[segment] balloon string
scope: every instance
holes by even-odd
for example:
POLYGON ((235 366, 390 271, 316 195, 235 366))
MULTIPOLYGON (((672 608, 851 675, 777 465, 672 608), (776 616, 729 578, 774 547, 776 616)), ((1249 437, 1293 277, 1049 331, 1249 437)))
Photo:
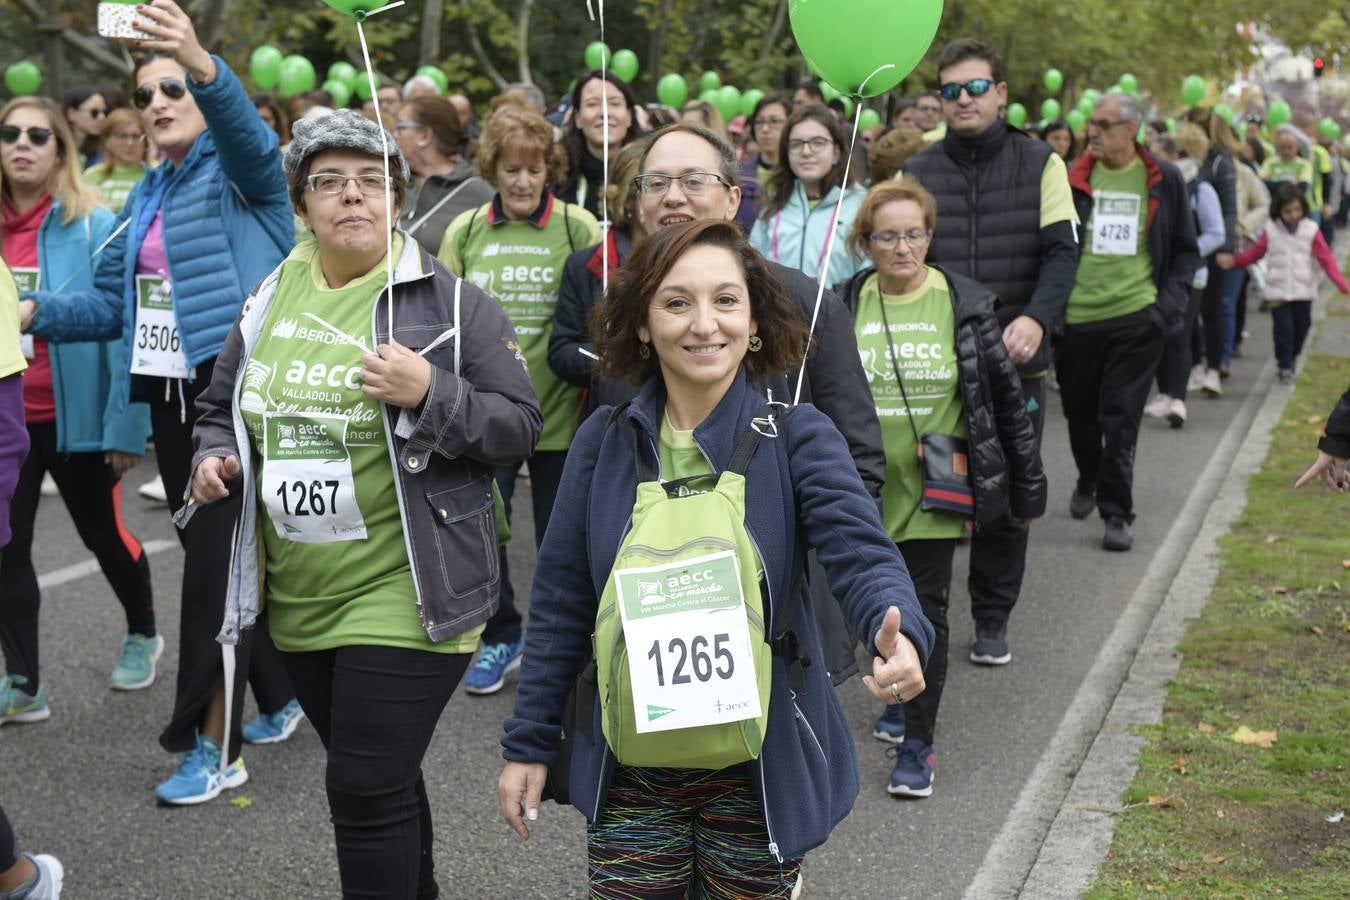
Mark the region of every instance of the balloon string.
MULTIPOLYGON (((825 291, 835 244, 835 238, 842 207, 848 187, 852 160, 858 135, 862 106, 858 101, 855 105, 855 112, 851 138, 840 193, 835 205, 827 238, 826 250, 823 265, 817 276, 818 289, 809 329, 807 348, 807 356, 810 351, 810 342, 817 324, 820 309, 825 291)), ((802 366, 799 372, 793 401, 794 405, 799 404, 806 370, 806 356, 804 356, 802 366)))
POLYGON ((858 88, 853 125, 840 194, 835 205, 827 238, 826 250, 823 265, 817 276, 818 288, 809 329, 807 347, 799 373, 795 390, 793 404, 798 405, 801 401, 801 396, 806 370, 806 362, 810 352, 810 343, 816 327, 825 291, 835 244, 835 238, 842 207, 849 185, 849 177, 858 135, 860 119, 863 106, 861 100, 862 94, 867 84, 873 77, 890 68, 895 68, 894 64, 886 64, 877 69, 866 78, 858 88))
POLYGON ((394 280, 392 194, 390 170, 390 152, 387 133, 383 125, 382 116, 377 87, 363 27, 363 19, 380 12, 403 5, 403 0, 389 4, 355 20, 367 76, 381 138, 386 222, 389 226, 386 230, 386 279, 388 338, 389 342, 394 341, 394 280))
MULTIPOLYGON (((598 190, 598 208, 601 214, 602 297, 607 295, 609 279, 608 234, 610 224, 608 216, 607 203, 609 141, 608 82, 606 74, 609 53, 606 47, 600 68, 602 85, 602 150, 603 154, 602 167, 602 183, 598 190)), ((601 44, 605 42, 604 0, 599 0, 599 27, 601 44)), ((591 20, 595 22, 596 16, 591 4, 591 0, 586 1, 591 20)))

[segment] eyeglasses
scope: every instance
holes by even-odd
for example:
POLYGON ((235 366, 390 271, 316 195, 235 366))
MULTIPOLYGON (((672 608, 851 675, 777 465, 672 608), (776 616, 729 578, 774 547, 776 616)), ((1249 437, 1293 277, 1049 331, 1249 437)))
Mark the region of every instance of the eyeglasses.
POLYGON ((390 184, 391 178, 382 175, 368 174, 349 176, 333 173, 322 173, 308 176, 307 182, 311 191, 319 194, 336 195, 344 193, 349 182, 356 182, 359 192, 366 196, 382 195, 390 184))
POLYGON ((90 110, 83 110, 86 114, 94 118, 102 118, 106 116, 108 112, 106 109, 94 109, 90 110))
POLYGON ((398 120, 395 126, 395 130, 421 128, 426 127, 421 123, 413 121, 403 120, 398 120))
POLYGON ((757 127, 780 127, 785 124, 786 119, 780 116, 774 116, 772 117, 760 117, 753 120, 752 124, 757 127))
POLYGON ((915 229, 904 233, 884 232, 869 235, 868 240, 875 247, 881 250, 892 250, 899 244, 903 243, 912 248, 921 247, 931 239, 931 231, 915 229))
POLYGON ((0 143, 7 144, 12 144, 17 142, 22 134, 26 133, 29 141, 35 148, 45 146, 54 134, 53 130, 39 127, 29 127, 25 128, 11 125, 2 125, 0 129, 0 143))
POLYGON ((175 101, 184 97, 187 92, 187 85, 182 79, 174 78, 166 78, 157 83, 147 83, 136 88, 132 95, 132 101, 137 109, 144 110, 149 107, 153 100, 156 90, 161 91, 168 100, 175 101))
POLYGON ((637 176, 632 180, 639 193, 649 196, 664 196, 673 183, 678 183, 682 192, 688 197, 699 197, 715 184, 719 184, 729 189, 732 185, 719 175, 706 172, 689 172, 676 176, 657 174, 646 174, 637 176))
POLYGON ((1132 125, 1136 124, 1127 122, 1122 120, 1114 121, 1095 119, 1090 119, 1087 126, 1103 131, 1107 131, 1113 127, 1124 124, 1132 125))
POLYGON ((985 95, 996 84, 994 80, 980 78, 968 81, 964 83, 946 83, 941 85, 939 89, 940 96, 945 100, 950 101, 958 100, 963 89, 972 99, 985 95))
POLYGON ((822 153, 834 144, 832 139, 824 137, 817 137, 809 139, 794 139, 788 141, 787 147, 790 154, 799 154, 808 148, 814 154, 822 153))

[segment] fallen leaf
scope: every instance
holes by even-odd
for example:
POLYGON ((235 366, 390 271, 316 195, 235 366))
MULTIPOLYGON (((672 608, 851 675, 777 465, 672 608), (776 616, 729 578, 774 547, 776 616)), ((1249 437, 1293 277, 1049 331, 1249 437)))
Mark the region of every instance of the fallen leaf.
POLYGON ((1248 726, 1242 725, 1231 736, 1232 740, 1241 744, 1269 748, 1277 742, 1278 736, 1277 731, 1253 731, 1248 726))
POLYGON ((1173 770, 1183 775, 1188 774, 1189 756, 1179 756, 1174 761, 1172 765, 1173 770))
POLYGON ((1225 813, 1223 809, 1217 809, 1216 814, 1217 818, 1225 818, 1225 813))
POLYGON ((1204 722, 1200 722, 1197 728, 1198 731, 1203 734, 1213 734, 1217 731, 1214 726, 1204 722))
POLYGON ((1342 811, 1326 817, 1326 822, 1330 824, 1338 824, 1344 820, 1345 813, 1342 811))
POLYGON ((1346 570, 1350 570, 1350 557, 1341 561, 1342 568, 1346 570))
POLYGON ((249 807, 253 805, 253 801, 251 797, 245 796, 236 796, 229 800, 231 805, 241 809, 249 807))
POLYGON ((1273 545, 1281 540, 1280 536, 1274 535, 1268 535, 1265 539, 1265 543, 1269 545, 1273 545))
POLYGON ((1281 595, 1288 594, 1289 590, 1286 586, 1277 585, 1271 588, 1272 593, 1281 595))
POLYGON ((1150 883, 1145 883, 1145 891, 1149 893, 1162 893, 1165 888, 1161 885, 1150 883))
POLYGON ((1322 417, 1314 415, 1315 416, 1310 416, 1305 419, 1306 423, 1311 424, 1320 424, 1322 421, 1322 417))
POLYGON ((1310 631, 1314 634, 1318 636, 1324 636, 1324 629, 1319 626, 1313 625, 1310 627, 1310 631))
POLYGON ((1213 865, 1217 865, 1227 861, 1225 856, 1214 854, 1213 854, 1203 856, 1203 860, 1206 864, 1213 865))

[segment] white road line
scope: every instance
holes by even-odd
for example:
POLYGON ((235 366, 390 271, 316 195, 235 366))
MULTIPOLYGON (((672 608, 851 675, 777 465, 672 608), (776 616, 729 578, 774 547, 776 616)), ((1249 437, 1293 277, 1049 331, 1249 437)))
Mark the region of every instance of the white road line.
MULTIPOLYGON (((38 582, 40 589, 47 589, 71 582, 101 572, 97 559, 91 558, 39 575, 38 582)), ((168 549, 180 547, 178 541, 162 540, 146 541, 141 545, 146 556, 150 556, 168 549)))
POLYGON ((1253 389, 1232 420, 1129 601, 1066 712, 964 895, 965 900, 992 900, 1019 896, 1090 748, 1100 732, 1158 610, 1169 591, 1267 395, 1274 378, 1274 362, 1268 362, 1253 383, 1253 389))

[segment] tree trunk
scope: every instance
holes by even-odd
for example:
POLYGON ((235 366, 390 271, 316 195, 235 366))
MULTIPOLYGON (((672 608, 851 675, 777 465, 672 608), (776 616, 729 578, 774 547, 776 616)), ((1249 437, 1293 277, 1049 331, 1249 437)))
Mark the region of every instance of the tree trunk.
POLYGON ((521 0, 521 4, 517 13, 517 21, 518 41, 519 45, 517 62, 518 72, 518 80, 527 84, 534 84, 531 72, 529 42, 530 21, 534 0, 521 0))
POLYGON ((774 73, 766 71, 773 50, 780 40, 787 21, 788 0, 779 0, 771 24, 764 34, 761 46, 760 58, 763 62, 756 75, 757 82, 768 82, 774 73))
POLYGON ((647 68, 648 74, 653 84, 658 83, 664 73, 662 60, 667 29, 664 24, 669 22, 673 4, 673 0, 660 0, 656 21, 656 27, 653 28, 647 54, 647 68))
POLYGON ((441 54, 441 39, 444 17, 444 0, 425 0, 421 22, 418 61, 419 65, 439 65, 441 54))
MULTIPOLYGON (((488 57, 481 40, 469 16, 465 16, 463 20, 463 27, 472 54, 482 70, 494 83, 499 91, 504 91, 509 82, 493 64, 488 57)), ((468 0, 460 0, 463 6, 468 7, 468 0)))

